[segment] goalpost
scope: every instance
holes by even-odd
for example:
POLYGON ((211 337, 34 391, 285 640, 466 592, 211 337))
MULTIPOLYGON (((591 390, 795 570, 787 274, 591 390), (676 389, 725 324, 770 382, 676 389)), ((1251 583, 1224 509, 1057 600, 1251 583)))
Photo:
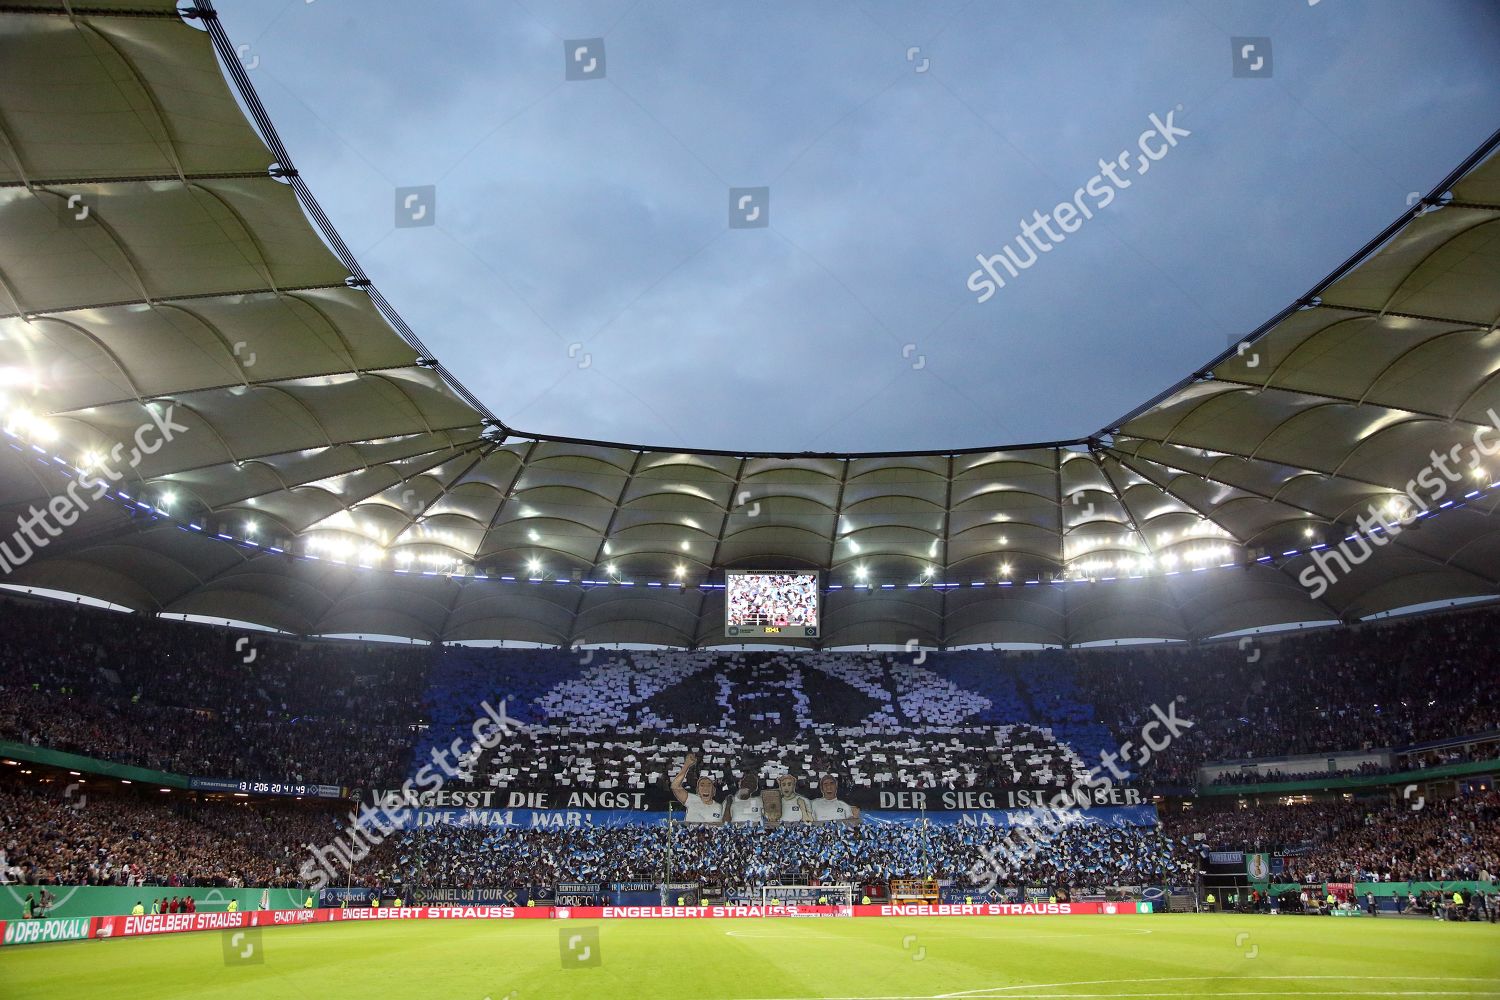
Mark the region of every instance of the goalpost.
POLYGON ((852 908, 855 897, 855 887, 851 884, 831 884, 827 885, 761 885, 760 890, 760 902, 762 906, 784 905, 807 906, 827 906, 837 908, 833 915, 852 916, 852 908))

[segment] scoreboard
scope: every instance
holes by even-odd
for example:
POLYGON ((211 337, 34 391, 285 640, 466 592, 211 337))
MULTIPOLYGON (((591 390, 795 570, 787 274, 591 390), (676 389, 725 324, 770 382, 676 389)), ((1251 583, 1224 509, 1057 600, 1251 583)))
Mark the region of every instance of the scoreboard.
POLYGON ((814 571, 776 571, 730 570, 726 572, 725 597, 725 636, 733 638, 781 637, 788 638, 814 638, 819 635, 821 604, 818 573, 814 571))

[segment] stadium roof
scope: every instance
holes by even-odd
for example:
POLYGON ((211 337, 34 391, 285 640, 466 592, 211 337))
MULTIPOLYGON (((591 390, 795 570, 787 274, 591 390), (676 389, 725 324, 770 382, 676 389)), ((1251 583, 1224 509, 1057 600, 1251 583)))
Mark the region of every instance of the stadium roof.
MULTIPOLYGON (((425 638, 702 644, 722 643, 723 569, 817 567, 829 588, 821 644, 1079 643, 1130 637, 1193 638, 1288 622, 1357 618, 1402 606, 1496 593, 1500 538, 1491 519, 1500 465, 1468 469, 1474 436, 1500 407, 1500 158, 1491 158, 1499 133, 1347 263, 1228 352, 1111 427, 1072 441, 929 453, 786 455, 698 451, 552 437, 507 427, 440 365, 365 276, 296 173, 208 2, 180 17, 172 0, 0 3, 0 367, 7 434, 0 484, 5 523, 66 494, 68 478, 115 452, 120 494, 103 497, 27 559, 6 530, 9 583, 88 595, 136 609, 246 620, 304 634, 377 633, 425 638), (1398 510, 1410 482, 1452 448, 1465 482, 1445 485, 1444 505, 1378 544, 1318 597, 1299 581, 1318 546, 1339 544, 1368 510, 1398 510), (168 414, 187 429, 131 467, 132 437, 168 414)), ((1426 501, 1440 475, 1411 489, 1426 501)))

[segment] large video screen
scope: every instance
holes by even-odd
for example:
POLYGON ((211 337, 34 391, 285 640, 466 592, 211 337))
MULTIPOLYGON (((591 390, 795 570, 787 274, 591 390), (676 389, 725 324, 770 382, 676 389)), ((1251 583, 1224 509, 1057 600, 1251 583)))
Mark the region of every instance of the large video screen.
POLYGON ((760 571, 728 570, 726 574, 725 601, 725 636, 742 638, 768 636, 816 637, 819 633, 820 615, 819 575, 814 571, 760 571))

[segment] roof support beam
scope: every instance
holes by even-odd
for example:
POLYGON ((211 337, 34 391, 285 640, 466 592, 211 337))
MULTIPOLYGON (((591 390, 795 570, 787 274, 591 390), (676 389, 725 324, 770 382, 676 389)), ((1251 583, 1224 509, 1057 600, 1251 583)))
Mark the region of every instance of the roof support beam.
POLYGON ((171 174, 91 176, 82 175, 73 177, 39 178, 16 180, 0 180, 0 188, 38 188, 71 185, 77 186, 107 184, 151 183, 166 181, 200 181, 246 179, 261 179, 279 175, 266 170, 251 171, 232 171, 171 174))
POLYGON ((58 315, 79 311, 191 301, 204 299, 227 298, 251 295, 282 295, 294 292, 349 288, 348 282, 281 287, 258 287, 178 295, 158 296, 148 300, 143 298, 79 304, 43 309, 29 309, 0 314, 0 319, 29 319, 42 316, 58 315))

